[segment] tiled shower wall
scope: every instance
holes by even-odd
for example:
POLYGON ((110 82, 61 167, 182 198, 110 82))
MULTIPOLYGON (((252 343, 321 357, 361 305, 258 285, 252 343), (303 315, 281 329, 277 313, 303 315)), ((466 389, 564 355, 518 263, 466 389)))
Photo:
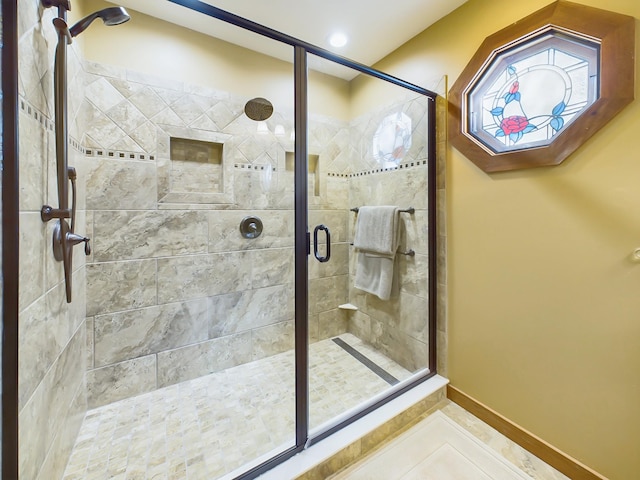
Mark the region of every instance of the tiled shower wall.
MULTIPOLYGON (((349 331, 378 349, 410 371, 426 368, 428 364, 428 231, 427 103, 431 100, 421 96, 410 96, 397 104, 378 109, 352 121, 351 134, 354 139, 363 139, 355 163, 357 169, 350 179, 350 205, 396 205, 402 208, 415 207, 415 214, 400 213, 400 251, 405 252, 412 249, 416 256, 397 255, 395 267, 400 293, 386 301, 353 287, 356 270, 356 254, 350 256, 350 302, 359 308, 357 312, 350 312, 349 331), (411 146, 397 168, 381 171, 372 151, 372 139, 378 127, 389 114, 394 116, 400 111, 411 120, 411 146)), ((355 214, 352 214, 352 230, 355 224, 355 214)))
MULTIPOLYGON (((197 86, 168 81, 135 72, 86 63, 85 139, 88 223, 95 247, 88 266, 88 397, 91 408, 293 348, 293 172, 285 157, 293 148, 291 116, 276 112, 268 122, 269 134, 257 134, 257 124, 243 115, 244 98, 197 86), (221 188, 187 192, 175 179, 176 164, 169 158, 169 137, 224 143, 221 188), (247 214, 261 217, 265 230, 258 239, 242 239, 238 226, 247 214), (278 124, 285 128, 285 136, 272 134, 278 124)), ((311 342, 351 329, 410 369, 426 367, 427 241, 426 226, 426 99, 416 99, 375 111, 349 124, 325 117, 314 117, 309 124, 310 154, 318 156, 318 169, 310 179, 310 191, 318 176, 317 195, 310 196, 310 228, 322 222, 332 230, 332 261, 323 265, 311 259, 309 293, 311 342), (382 302, 350 287, 349 269, 354 269, 349 241, 355 217, 345 206, 383 203, 415 206, 416 214, 403 219, 406 244, 417 252, 416 257, 399 257, 401 295, 391 302, 382 302), (378 172, 367 141, 385 116, 400 109, 413 119, 413 145, 398 170, 378 172), (350 299, 361 309, 357 314, 336 308, 350 299)))
MULTIPOLYGON (((270 133, 257 134, 257 123, 243 115, 246 99, 200 87, 167 81, 134 72, 86 63, 85 152, 82 170, 87 177, 87 214, 94 251, 87 267, 89 352, 87 382, 90 408, 278 353, 293 348, 294 289, 293 282, 293 173, 286 161, 286 151, 293 152, 292 120, 276 112, 269 121, 270 133), (170 158, 169 137, 224 143, 221 186, 195 191, 183 187, 199 182, 185 181, 183 164, 178 179, 176 164, 170 158), (259 216, 265 228, 260 238, 244 239, 239 232, 240 221, 248 215, 259 216), (273 135, 276 123, 285 127, 286 136, 273 135)), ((326 172, 348 152, 348 126, 319 118, 314 125, 310 149, 319 157, 319 194, 312 199, 312 223, 326 223, 333 231, 335 261, 321 266, 312 262, 310 291, 322 293, 311 305, 312 341, 347 331, 346 316, 336 307, 347 301, 348 259, 346 198, 348 179, 341 176, 328 177, 326 172)), ((205 176, 207 165, 198 165, 195 174, 205 176)))
MULTIPOLYGON (((69 121, 70 135, 69 164, 78 168, 78 231, 92 238, 93 252, 86 260, 79 247, 74 254, 73 304, 65 303, 62 265, 54 261, 51 249, 52 225, 41 223, 40 210, 45 203, 57 206, 53 101, 53 53, 57 42, 51 22, 53 11, 42 11, 36 1, 20 2, 20 222, 20 478, 59 478, 87 406, 92 407, 285 350, 293 347, 293 172, 288 168, 284 153, 293 150, 291 117, 277 111, 268 123, 270 134, 257 135, 256 124, 241 114, 246 98, 82 61, 74 45, 69 50, 69 121), (221 192, 180 191, 168 153, 170 136, 225 143, 221 192), (239 236, 238 225, 246 215, 258 215, 266 226, 261 237, 250 241, 239 236), (285 126, 285 137, 273 135, 276 123, 285 126)), ((310 334, 313 341, 351 330, 411 369, 426 365, 425 333, 418 314, 426 311, 426 171, 424 147, 425 118, 416 102, 406 101, 400 106, 389 106, 347 124, 328 117, 311 117, 309 154, 318 155, 318 194, 310 197, 310 227, 323 222, 332 229, 332 261, 326 264, 310 260, 310 334), (417 256, 399 258, 401 297, 386 303, 353 289, 352 235, 355 216, 347 207, 378 203, 416 207, 416 215, 404 217, 404 247, 415 249, 417 256), (378 173, 362 138, 369 138, 381 118, 401 107, 413 120, 414 144, 398 170, 378 173), (349 300, 361 309, 354 314, 336 308, 349 300), (417 360, 406 353, 418 350, 417 360)))
MULTIPOLYGON (((56 176, 53 93, 53 55, 57 41, 52 23, 53 9, 42 11, 39 0, 18 1, 19 57, 20 212, 19 369, 19 425, 20 479, 60 479, 86 409, 85 364, 85 263, 81 248, 75 248, 73 277, 73 303, 66 304, 62 264, 54 260, 51 244, 54 220, 45 225, 40 218, 40 210, 44 203, 58 207, 56 176)), ((77 125, 78 114, 84 94, 81 61, 75 49, 71 46, 68 50, 69 116, 69 129, 72 141, 81 139, 82 129, 77 125)), ((83 175, 79 175, 77 231, 84 234, 85 228, 83 175)), ((69 152, 69 165, 75 165, 79 161, 77 151, 71 148, 69 152)))

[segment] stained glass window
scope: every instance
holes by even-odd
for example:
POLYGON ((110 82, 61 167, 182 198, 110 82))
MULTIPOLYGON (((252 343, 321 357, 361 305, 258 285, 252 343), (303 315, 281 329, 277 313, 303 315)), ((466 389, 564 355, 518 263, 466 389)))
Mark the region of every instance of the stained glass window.
POLYGON ((411 147, 412 139, 412 129, 411 118, 402 112, 398 112, 384 117, 373 136, 372 143, 372 148, 374 157, 383 168, 394 168, 398 166, 411 147))
POLYGON ((599 62, 600 44, 595 39, 554 28, 548 28, 523 38, 495 53, 486 63, 467 90, 467 103, 468 113, 465 134, 484 149, 494 154, 546 146, 592 104, 599 98, 599 62))

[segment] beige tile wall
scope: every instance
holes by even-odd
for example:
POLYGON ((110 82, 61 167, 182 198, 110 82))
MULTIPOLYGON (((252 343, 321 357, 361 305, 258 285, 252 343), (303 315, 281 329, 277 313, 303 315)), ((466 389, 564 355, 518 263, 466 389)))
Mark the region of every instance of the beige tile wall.
MULTIPOLYGON (((283 137, 256 134, 256 124, 243 114, 245 99, 224 93, 87 62, 85 112, 88 127, 83 142, 87 150, 82 166, 87 178, 87 216, 95 246, 87 270, 90 363, 87 377, 89 406, 97 406, 291 349, 293 345, 294 292, 293 279, 293 172, 285 168, 285 152, 293 150, 291 115, 276 112, 269 121, 270 132, 280 123, 288 133, 283 137), (172 176, 174 171, 169 154, 170 136, 223 143, 222 192, 219 183, 201 191, 182 189, 172 176), (244 239, 239 233, 240 220, 249 215, 259 215, 265 228, 258 239, 244 239)), ((327 171, 345 149, 346 125, 319 117, 316 140, 309 147, 320 157, 320 195, 311 198, 313 222, 326 223, 333 231, 335 261, 328 266, 311 263, 311 291, 322 295, 311 302, 313 341, 346 332, 346 315, 336 307, 348 300, 348 215, 345 210, 348 178, 328 178, 327 171)))
MULTIPOLYGON (((19 75, 20 195, 19 386, 19 450, 20 478, 41 480, 61 477, 87 406, 85 381, 86 307, 86 282, 85 259, 80 247, 74 252, 72 304, 66 303, 62 264, 54 260, 51 245, 54 221, 44 224, 40 218, 40 210, 44 203, 58 207, 56 176, 53 81, 53 54, 57 40, 52 24, 53 8, 40 13, 39 2, 18 2, 19 32, 19 75)), ((81 61, 73 46, 68 48, 68 83, 71 94, 68 100, 70 142, 76 144, 81 135, 77 120, 82 98, 84 98, 81 61)), ((78 192, 77 233, 85 233, 84 190, 83 177, 79 176, 78 192)), ((69 165, 76 166, 79 160, 78 150, 69 148, 69 165)))
MULTIPOLYGON (((370 142, 361 142, 359 161, 360 171, 350 178, 350 205, 396 205, 402 208, 415 207, 415 214, 401 213, 401 251, 414 250, 415 256, 398 255, 395 267, 400 287, 399 295, 386 301, 353 287, 356 267, 355 255, 350 256, 350 301, 360 310, 350 314, 349 331, 377 348, 411 372, 428 366, 428 246, 427 125, 427 99, 423 97, 410 97, 402 102, 366 115, 354 121, 355 138, 370 139, 383 118, 388 114, 402 111, 411 119, 412 135, 411 147, 400 163, 400 168, 388 171, 380 171, 371 151, 370 142)), ((355 226, 355 214, 352 214, 350 225, 352 233, 355 226)))
MULTIPOLYGON (((44 202, 57 206, 53 121, 53 52, 56 40, 51 25, 52 11, 38 12, 37 2, 20 3, 20 122, 21 156, 20 425, 21 477, 54 479, 60 476, 85 410, 93 407, 287 350, 293 347, 293 172, 285 170, 285 151, 293 151, 291 114, 276 112, 268 123, 271 133, 277 123, 285 126, 286 137, 257 136, 254 123, 241 114, 245 98, 83 61, 72 47, 69 51, 69 122, 72 145, 69 163, 78 169, 78 229, 92 238, 93 252, 86 260, 78 248, 74 256, 74 303, 65 304, 62 265, 54 261, 50 245, 53 226, 41 223, 39 211, 44 202), (225 143, 222 182, 214 192, 181 191, 172 181, 172 166, 168 156, 170 135, 225 143), (241 237, 237 226, 246 215, 260 215, 265 227, 262 236, 251 241, 241 237)), ((310 260, 310 335, 312 342, 351 330, 411 370, 426 366, 426 166, 425 107, 418 100, 410 100, 374 111, 348 124, 315 115, 310 124, 310 153, 319 156, 319 195, 310 197, 310 227, 323 222, 332 229, 333 261, 324 265, 310 260), (386 303, 353 289, 352 239, 355 216, 347 207, 375 204, 414 205, 417 214, 403 218, 404 247, 416 250, 416 257, 400 257, 401 294, 398 298, 386 303), (368 144, 364 141, 385 115, 400 108, 413 119, 413 147, 398 170, 377 173, 368 144), (354 315, 336 307, 349 301, 361 308, 354 315)))

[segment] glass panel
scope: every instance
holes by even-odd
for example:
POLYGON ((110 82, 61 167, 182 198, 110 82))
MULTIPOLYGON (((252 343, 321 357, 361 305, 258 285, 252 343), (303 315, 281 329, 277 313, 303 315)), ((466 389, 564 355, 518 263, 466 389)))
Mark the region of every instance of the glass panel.
MULTIPOLYGON (((312 233, 317 225, 325 225, 331 233, 330 260, 321 263, 311 256, 309 261, 310 429, 325 425, 369 403, 376 397, 428 367, 427 107, 429 99, 398 86, 335 65, 310 55, 309 90, 309 165, 309 185, 319 182, 319 189, 309 188, 309 227, 312 233)), ((318 233, 318 256, 327 257, 326 234, 321 229, 318 233)))
MULTIPOLYGON (((68 49, 69 163, 78 173, 77 232, 91 237, 92 253, 86 258, 80 247, 74 251, 74 303, 65 303, 62 269, 51 252, 51 224, 44 227, 38 212, 45 201, 57 208, 53 116, 53 51, 57 42, 52 20, 57 8, 38 13, 39 2, 20 2, 24 36, 20 54, 29 59, 20 73, 24 99, 20 118, 22 179, 45 191, 23 188, 21 228, 40 235, 26 235, 21 254, 36 259, 21 265, 21 419, 20 430, 21 478, 180 478, 214 479, 295 445, 294 324, 293 173, 285 169, 285 153, 293 148, 293 49, 275 45, 274 50, 287 50, 287 61, 256 53, 171 22, 179 18, 205 32, 216 32, 221 23, 163 1, 163 20, 130 9, 131 20, 120 27, 89 26, 68 49), (273 114, 260 123, 245 116, 245 104, 254 97, 266 98, 273 104, 273 114)), ((78 2, 69 14, 69 25, 90 14, 89 2, 78 2)))
POLYGON ((549 145, 560 132, 599 98, 599 42, 572 34, 552 30, 518 42, 512 47, 498 54, 482 73, 468 95, 470 125, 468 129, 471 137, 497 153, 549 145))

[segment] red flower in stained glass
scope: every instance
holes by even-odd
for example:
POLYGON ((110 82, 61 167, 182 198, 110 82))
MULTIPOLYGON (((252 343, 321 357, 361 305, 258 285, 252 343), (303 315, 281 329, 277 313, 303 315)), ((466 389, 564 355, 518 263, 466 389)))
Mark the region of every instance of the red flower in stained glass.
POLYGON ((519 82, 517 81, 515 81, 512 85, 509 90, 509 93, 514 94, 518 92, 519 88, 519 82))
POLYGON ((510 116, 502 120, 500 126, 506 136, 507 135, 523 131, 530 124, 526 117, 522 116, 510 116))

